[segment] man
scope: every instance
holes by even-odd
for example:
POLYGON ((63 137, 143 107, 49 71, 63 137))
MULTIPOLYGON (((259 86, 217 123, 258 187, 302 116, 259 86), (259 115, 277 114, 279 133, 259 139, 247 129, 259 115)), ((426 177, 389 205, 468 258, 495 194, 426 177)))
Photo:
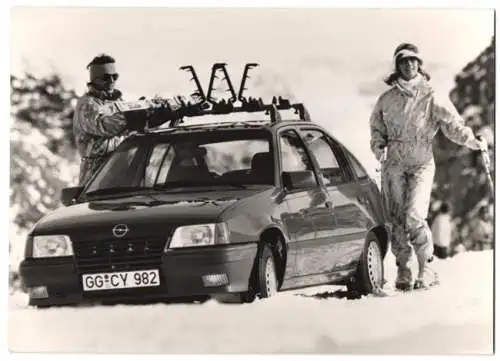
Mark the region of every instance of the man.
POLYGON ((433 139, 440 129, 445 136, 456 143, 474 150, 487 151, 486 141, 475 138, 471 128, 467 127, 449 99, 437 96, 429 84, 430 76, 422 69, 423 61, 416 46, 408 43, 403 43, 396 48, 393 56, 394 72, 384 81, 391 87, 378 98, 370 119, 371 148, 377 160, 382 161, 382 191, 392 227, 391 247, 396 259, 398 269, 396 283, 396 288, 402 290, 427 288, 437 283, 437 274, 431 270, 428 264, 433 260, 433 244, 431 231, 426 221, 435 168, 432 149, 433 139), (418 259, 418 276, 413 285, 410 263, 413 247, 418 259))
MULTIPOLYGON (((130 130, 138 130, 140 126, 127 121, 123 113, 119 112, 114 102, 122 100, 122 93, 114 87, 119 77, 114 60, 110 55, 103 54, 95 57, 87 66, 89 77, 88 90, 77 102, 73 120, 73 130, 78 151, 81 157, 79 184, 84 185, 106 160, 109 156, 118 146, 130 130)), ((149 119, 151 125, 157 126, 166 121, 168 116, 162 108, 155 110, 147 110, 142 112, 139 117, 135 116, 135 120, 149 119)))
POLYGON ((73 128, 77 149, 81 157, 79 184, 84 185, 99 167, 103 164, 110 154, 120 144, 127 132, 127 123, 123 114, 114 109, 113 102, 122 99, 122 93, 114 87, 119 76, 116 68, 115 61, 111 56, 104 54, 95 57, 87 66, 89 77, 88 90, 77 102, 73 120, 73 128))

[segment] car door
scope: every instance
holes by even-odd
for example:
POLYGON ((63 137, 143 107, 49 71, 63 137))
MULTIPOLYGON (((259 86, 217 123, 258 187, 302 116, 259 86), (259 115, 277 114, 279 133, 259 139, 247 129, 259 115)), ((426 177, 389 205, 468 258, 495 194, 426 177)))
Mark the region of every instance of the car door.
MULTIPOLYGON (((331 212, 328 194, 321 186, 315 173, 316 184, 308 188, 293 190, 284 189, 284 200, 288 203, 289 213, 283 216, 283 220, 293 240, 290 245, 295 254, 296 261, 295 276, 304 276, 316 274, 324 268, 322 264, 322 244, 329 241, 327 236, 319 235, 323 229, 326 234, 334 230, 334 223, 331 212)), ((299 135, 294 129, 288 128, 279 133, 280 174, 287 172, 314 171, 313 164, 299 135)))
POLYGON ((381 193, 375 181, 371 178, 369 176, 365 169, 354 155, 344 147, 341 148, 346 157, 350 167, 349 168, 358 185, 360 193, 361 200, 360 202, 366 206, 371 218, 375 224, 380 225, 387 223, 387 217, 382 199, 381 193))
POLYGON ((322 263, 331 265, 328 271, 337 271, 354 267, 363 248, 364 242, 369 225, 369 220, 363 209, 360 196, 359 189, 348 168, 348 164, 338 143, 321 129, 310 127, 302 127, 300 132, 319 169, 321 180, 330 197, 332 204, 332 212, 335 224, 334 231, 329 233, 329 237, 332 241, 325 249, 322 263))

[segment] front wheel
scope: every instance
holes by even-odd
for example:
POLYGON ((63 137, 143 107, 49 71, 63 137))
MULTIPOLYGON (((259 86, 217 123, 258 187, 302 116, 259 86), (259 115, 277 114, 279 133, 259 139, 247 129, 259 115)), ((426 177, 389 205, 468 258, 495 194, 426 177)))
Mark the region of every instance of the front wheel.
POLYGON ((268 244, 263 244, 262 248, 260 249, 257 267, 257 277, 258 295, 262 298, 266 298, 270 297, 274 295, 278 292, 278 282, 276 270, 276 265, 274 256, 272 250, 268 244))
POLYGON ((222 294, 212 295, 212 297, 221 303, 252 303, 257 297, 262 298, 266 298, 271 297, 278 292, 278 280, 276 270, 276 264, 274 255, 269 244, 265 243, 259 248, 255 262, 248 291, 232 294, 222 294))
POLYGON ((364 295, 372 293, 379 293, 382 291, 384 276, 384 269, 382 253, 380 244, 377 239, 373 238, 366 243, 365 248, 361 256, 360 262, 354 279, 347 284, 348 290, 355 298, 364 295))

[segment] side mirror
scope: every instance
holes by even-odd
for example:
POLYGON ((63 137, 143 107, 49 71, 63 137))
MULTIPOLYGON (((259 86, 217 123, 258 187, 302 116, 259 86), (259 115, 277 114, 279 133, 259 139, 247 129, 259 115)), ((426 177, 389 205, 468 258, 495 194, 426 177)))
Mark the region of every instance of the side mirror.
POLYGON ((317 182, 313 171, 297 171, 293 172, 283 172, 282 177, 283 183, 285 188, 289 190, 300 189, 305 189, 312 188, 317 186, 317 182))
POLYGON ((68 206, 72 204, 74 204, 75 200, 80 194, 82 191, 84 187, 82 186, 79 186, 75 187, 71 187, 63 188, 61 191, 61 201, 64 206, 68 206))

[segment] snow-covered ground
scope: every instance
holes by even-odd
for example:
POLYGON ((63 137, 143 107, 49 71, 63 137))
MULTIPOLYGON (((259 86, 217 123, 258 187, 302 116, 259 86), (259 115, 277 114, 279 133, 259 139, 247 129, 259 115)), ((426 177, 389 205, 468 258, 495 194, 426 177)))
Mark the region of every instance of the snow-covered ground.
MULTIPOLYGON (((430 290, 386 297, 367 297, 357 300, 348 300, 342 296, 343 288, 330 286, 310 288, 284 292, 273 298, 242 305, 220 304, 211 300, 203 304, 157 304, 142 306, 98 306, 71 308, 34 309, 26 307, 25 295, 18 293, 9 296, 8 328, 8 344, 11 351, 43 352, 142 353, 183 353, 194 354, 235 353, 268 354, 281 353, 350 354, 492 354, 493 347, 493 251, 462 253, 449 260, 435 260, 434 269, 439 272, 441 285, 430 290)), ((386 259, 386 276, 391 284, 394 279, 394 259, 389 255, 386 259)))

